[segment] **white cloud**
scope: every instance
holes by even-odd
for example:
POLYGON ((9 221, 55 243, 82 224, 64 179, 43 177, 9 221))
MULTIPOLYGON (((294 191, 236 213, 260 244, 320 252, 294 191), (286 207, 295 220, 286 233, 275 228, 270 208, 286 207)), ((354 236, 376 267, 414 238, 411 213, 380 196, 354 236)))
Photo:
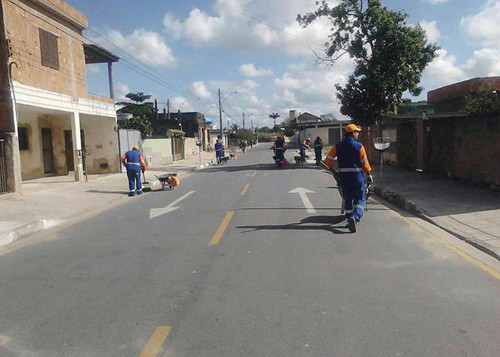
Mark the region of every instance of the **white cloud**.
POLYGON ((423 73, 423 81, 427 90, 430 90, 464 80, 468 78, 467 73, 462 69, 461 69, 457 63, 457 59, 454 55, 449 55, 445 49, 441 49, 437 51, 438 56, 427 66, 423 73))
POLYGON ((500 76, 500 49, 483 48, 479 50, 474 51, 473 58, 469 59, 463 68, 469 73, 470 77, 500 76))
POLYGON ((248 63, 250 64, 244 64, 240 66, 239 71, 242 75, 250 77, 255 77, 272 75, 273 73, 272 69, 268 68, 256 68, 254 64, 252 63, 248 63))
POLYGON ((243 82, 243 87, 247 88, 251 90, 256 88, 259 87, 259 84, 258 84, 252 80, 248 79, 243 82))
MULTIPOLYGON (((291 2, 287 0, 256 0, 252 1, 244 0, 217 0, 212 14, 196 8, 191 11, 186 19, 180 20, 168 12, 164 17, 164 25, 167 33, 176 39, 183 38, 198 47, 209 47, 218 46, 247 51, 251 49, 271 49, 275 51, 280 50, 299 55, 307 55, 311 53, 310 46, 320 51, 330 32, 330 25, 327 19, 319 19, 304 30, 296 21, 297 14, 302 14, 317 9, 313 0, 296 0, 291 2)), ((329 1, 329 3, 335 4, 339 1, 329 1)))
POLYGON ((202 99, 207 99, 211 97, 212 96, 210 92, 207 88, 203 81, 196 81, 191 84, 191 91, 195 93, 194 94, 202 99))
POLYGON ((187 112, 194 111, 193 107, 190 102, 183 97, 175 97, 170 100, 171 106, 171 111, 176 113, 179 109, 181 112, 187 112))
POLYGON ((124 96, 127 94, 131 92, 130 88, 127 84, 121 83, 117 83, 116 86, 118 97, 117 95, 118 100, 129 100, 124 96))
POLYGON ((144 30, 146 29, 138 29, 128 36, 124 36, 121 32, 114 30, 109 31, 106 37, 117 46, 123 49, 137 60, 143 63, 155 66, 174 68, 177 64, 177 60, 161 35, 155 32, 144 30))
POLYGON ((460 22, 460 25, 464 30, 467 36, 473 40, 479 40, 485 46, 497 48, 500 48, 500 1, 496 0, 488 0, 477 14, 469 16, 463 17, 460 22))
POLYGON ((429 22, 425 20, 421 20, 419 23, 420 25, 425 31, 427 35, 428 41, 430 43, 437 43, 437 42, 441 35, 439 30, 438 30, 436 25, 436 21, 433 21, 429 22))
POLYGON ((421 0, 423 1, 430 4, 434 5, 444 3, 450 0, 421 0))

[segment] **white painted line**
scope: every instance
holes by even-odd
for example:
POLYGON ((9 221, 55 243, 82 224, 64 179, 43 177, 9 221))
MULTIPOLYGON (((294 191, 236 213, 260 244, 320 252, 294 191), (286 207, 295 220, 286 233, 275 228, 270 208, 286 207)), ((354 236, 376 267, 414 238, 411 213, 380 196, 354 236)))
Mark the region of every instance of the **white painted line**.
POLYGON ((168 205, 162 208, 154 208, 150 209, 150 219, 152 219, 162 215, 176 210, 180 208, 181 207, 174 207, 174 205, 183 200, 195 192, 194 190, 190 191, 168 205))
POLYGON ((304 206, 307 210, 308 213, 316 213, 316 211, 313 206, 311 202, 307 196, 307 193, 314 193, 316 192, 300 187, 298 187, 288 192, 291 193, 298 193, 300 198, 303 202, 304 206))

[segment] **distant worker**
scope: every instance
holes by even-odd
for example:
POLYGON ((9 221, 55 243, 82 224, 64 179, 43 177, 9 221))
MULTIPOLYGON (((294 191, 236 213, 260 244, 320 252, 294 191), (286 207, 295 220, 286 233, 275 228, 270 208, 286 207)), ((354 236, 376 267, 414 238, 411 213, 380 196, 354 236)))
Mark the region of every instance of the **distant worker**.
POLYGON ((306 160, 306 150, 311 151, 311 146, 310 148, 309 144, 311 140, 309 137, 307 139, 302 141, 300 148, 300 160, 303 162, 307 161, 306 160))
POLYGON ((275 162, 280 163, 280 165, 285 163, 286 162, 284 154, 287 148, 287 146, 285 142, 284 135, 283 133, 279 133, 273 145, 274 154, 276 155, 272 158, 274 158, 275 162))
POLYGON ((139 146, 134 146, 132 150, 127 151, 121 158, 121 163, 126 167, 128 180, 129 184, 129 196, 140 195, 142 194, 141 171, 144 172, 146 169, 146 165, 144 161, 143 157, 139 151, 139 146))
POLYGON ((215 144, 214 146, 216 153, 216 159, 218 164, 220 164, 222 161, 223 156, 224 158, 224 146, 222 142, 217 139, 215 144))
POLYGON ((316 165, 320 165, 321 164, 322 156, 322 150, 324 145, 322 140, 318 135, 314 142, 314 147, 315 155, 316 165))
POLYGON ((363 214, 366 203, 366 198, 364 172, 367 176, 367 180, 370 185, 374 181, 371 172, 372 170, 368 160, 364 146, 357 140, 361 129, 354 124, 350 124, 346 126, 344 140, 334 145, 323 162, 330 170, 333 170, 333 159, 337 157, 338 168, 341 190, 345 203, 346 216, 348 223, 348 227, 351 232, 356 232, 356 224, 360 221, 363 214))

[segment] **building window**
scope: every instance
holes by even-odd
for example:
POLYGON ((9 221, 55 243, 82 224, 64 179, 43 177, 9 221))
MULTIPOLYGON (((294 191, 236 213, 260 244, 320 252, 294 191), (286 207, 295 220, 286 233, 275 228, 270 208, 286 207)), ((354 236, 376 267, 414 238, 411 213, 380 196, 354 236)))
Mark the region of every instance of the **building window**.
POLYGON ((41 62, 43 66, 49 67, 58 70, 59 68, 58 51, 58 47, 57 36, 43 29, 39 28, 40 47, 41 53, 41 62))
POLYGON ((18 136, 19 146, 19 150, 23 151, 24 150, 29 150, 28 132, 28 128, 24 127, 19 127, 18 130, 18 136))

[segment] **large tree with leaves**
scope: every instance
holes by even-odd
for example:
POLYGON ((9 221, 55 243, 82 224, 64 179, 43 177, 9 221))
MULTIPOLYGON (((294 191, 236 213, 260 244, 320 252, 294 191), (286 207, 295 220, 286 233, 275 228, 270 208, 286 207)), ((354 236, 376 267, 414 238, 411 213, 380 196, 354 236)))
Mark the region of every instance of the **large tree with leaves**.
POLYGON ((119 127, 125 129, 132 129, 139 130, 143 139, 151 135, 153 131, 150 120, 151 115, 154 113, 154 103, 146 101, 151 98, 151 95, 146 95, 141 92, 136 93, 129 93, 125 96, 130 100, 127 102, 118 102, 117 105, 122 106, 118 111, 120 113, 125 113, 132 114, 132 119, 125 121, 126 120, 119 121, 119 127))
POLYGON ((316 2, 317 11, 298 16, 297 21, 305 27, 324 16, 331 21, 333 32, 329 36, 329 41, 325 45, 326 60, 333 64, 341 57, 347 55, 355 60, 355 69, 344 86, 336 85, 337 95, 341 105, 341 113, 348 116, 356 122, 362 124, 371 124, 379 121, 383 112, 392 112, 401 98, 403 92, 407 91, 416 96, 420 94, 423 88, 419 86, 421 74, 427 64, 435 58, 438 47, 432 44, 428 44, 425 32, 419 25, 411 26, 406 24, 407 14, 400 11, 393 11, 382 6, 380 0, 342 0, 338 6, 330 7, 325 0, 316 2))

